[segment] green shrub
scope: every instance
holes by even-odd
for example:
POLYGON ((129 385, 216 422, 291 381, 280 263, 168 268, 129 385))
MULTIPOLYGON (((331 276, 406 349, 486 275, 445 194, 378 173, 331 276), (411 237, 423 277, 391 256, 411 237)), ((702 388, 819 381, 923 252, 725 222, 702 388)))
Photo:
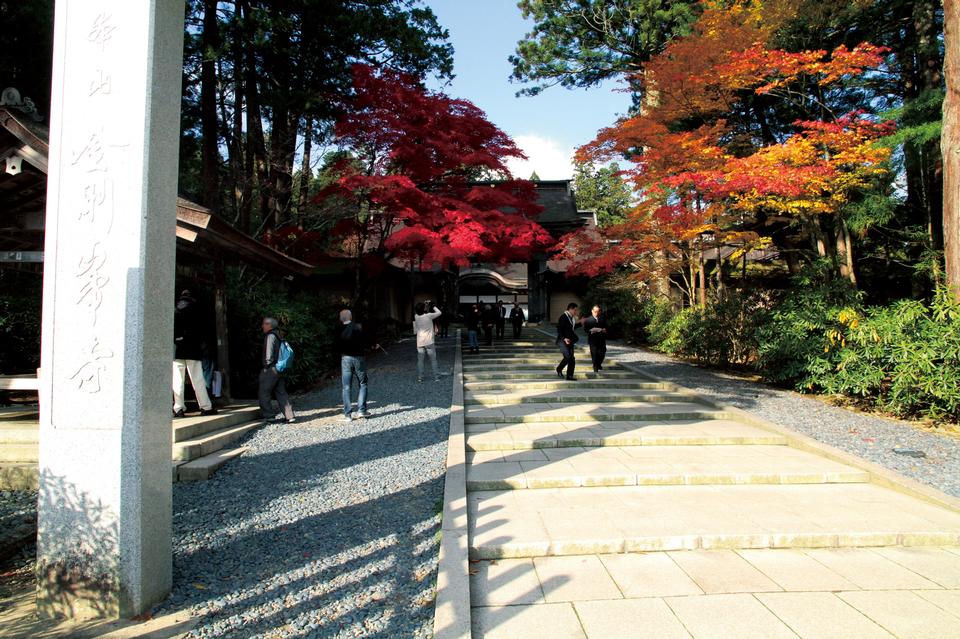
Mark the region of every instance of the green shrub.
POLYGON ((843 310, 860 307, 860 295, 847 281, 825 276, 822 267, 815 266, 805 270, 794 279, 792 287, 783 293, 766 315, 756 334, 757 351, 756 369, 765 380, 773 383, 793 386, 801 390, 812 390, 823 376, 833 370, 837 362, 837 356, 827 348, 829 332, 843 328, 838 316, 843 310))
POLYGON ((42 274, 33 272, 9 270, 0 270, 0 373, 9 374, 34 373, 40 364, 41 306, 42 294, 42 274))
POLYGON ((809 377, 812 385, 828 393, 848 395, 870 400, 886 411, 901 416, 923 415, 931 418, 956 420, 960 414, 960 306, 945 288, 941 288, 930 305, 915 300, 903 300, 886 307, 874 307, 862 311, 847 309, 839 314, 840 328, 828 334, 828 352, 837 363, 829 370, 809 377))

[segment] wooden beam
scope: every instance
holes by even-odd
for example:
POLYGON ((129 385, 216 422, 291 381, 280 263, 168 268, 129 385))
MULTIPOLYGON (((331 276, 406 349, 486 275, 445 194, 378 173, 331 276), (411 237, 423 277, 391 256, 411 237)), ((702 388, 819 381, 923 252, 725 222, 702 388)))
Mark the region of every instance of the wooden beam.
POLYGON ((226 275, 224 261, 218 258, 214 263, 214 294, 217 352, 218 367, 222 375, 222 395, 225 400, 229 401, 231 397, 230 380, 229 345, 228 332, 227 309, 226 275))

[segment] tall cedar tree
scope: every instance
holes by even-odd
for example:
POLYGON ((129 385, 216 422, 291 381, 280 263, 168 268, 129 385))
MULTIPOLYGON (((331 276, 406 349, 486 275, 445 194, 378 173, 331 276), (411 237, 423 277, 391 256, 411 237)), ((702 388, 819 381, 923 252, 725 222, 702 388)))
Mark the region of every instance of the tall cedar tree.
POLYGON ((478 183, 472 180, 479 175, 509 175, 506 160, 525 157, 513 141, 470 102, 425 90, 413 76, 366 65, 353 66, 354 95, 342 105, 343 114, 335 126, 336 140, 354 155, 338 164, 339 178, 318 195, 319 202, 335 201, 342 219, 335 232, 342 237, 344 251, 360 262, 398 258, 419 266, 461 266, 478 261, 526 261, 532 252, 551 246, 554 239, 534 220, 541 211, 534 185, 525 179, 478 183))

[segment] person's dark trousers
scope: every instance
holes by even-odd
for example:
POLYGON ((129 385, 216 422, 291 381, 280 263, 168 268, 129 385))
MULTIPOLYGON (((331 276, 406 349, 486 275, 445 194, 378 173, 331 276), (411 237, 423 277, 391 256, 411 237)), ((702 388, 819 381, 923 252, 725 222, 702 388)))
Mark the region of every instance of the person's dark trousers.
POLYGON ((513 335, 514 339, 516 339, 520 338, 521 334, 522 325, 520 324, 514 324, 513 327, 513 335))
POLYGON ((259 376, 258 395, 261 414, 264 419, 273 419, 277 414, 272 407, 272 398, 276 397, 282 413, 288 421, 294 419, 294 412, 286 390, 283 376, 273 367, 262 369, 259 376))
POLYGON ((563 358, 557 368, 558 374, 562 375, 565 368, 566 370, 566 379, 574 379, 575 363, 575 347, 561 342, 559 345, 563 358))
POLYGON ((492 346, 493 342, 493 325, 488 325, 484 326, 484 330, 486 342, 487 346, 492 346))
POLYGON ((605 340, 597 340, 589 342, 590 351, 594 372, 601 370, 607 349, 605 340))
POLYGON ((498 319, 496 327, 497 335, 498 340, 504 338, 505 328, 505 320, 501 318, 502 319, 498 319))

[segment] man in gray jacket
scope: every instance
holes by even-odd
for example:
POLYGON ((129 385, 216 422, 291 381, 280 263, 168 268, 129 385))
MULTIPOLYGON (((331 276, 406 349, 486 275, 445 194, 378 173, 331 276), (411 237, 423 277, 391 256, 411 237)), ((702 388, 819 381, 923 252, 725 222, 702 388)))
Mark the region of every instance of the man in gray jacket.
POLYGON ((264 317, 262 324, 262 330, 264 334, 264 339, 262 355, 262 369, 259 376, 258 394, 262 417, 268 420, 275 418, 290 423, 295 421, 294 412, 286 390, 282 373, 277 370, 276 365, 279 358, 281 338, 277 330, 278 324, 277 320, 271 317, 264 317), (272 408, 272 400, 275 395, 283 415, 277 415, 272 408))

